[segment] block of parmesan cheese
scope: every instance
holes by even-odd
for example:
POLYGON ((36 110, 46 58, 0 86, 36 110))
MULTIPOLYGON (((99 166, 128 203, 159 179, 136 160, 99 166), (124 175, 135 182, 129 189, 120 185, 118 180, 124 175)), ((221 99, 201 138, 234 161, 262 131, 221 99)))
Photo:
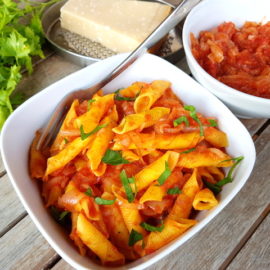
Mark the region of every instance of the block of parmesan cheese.
POLYGON ((61 9, 61 27, 75 33, 100 43, 104 46, 116 52, 128 52, 136 49, 141 42, 169 15, 171 8, 165 5, 159 3, 129 0, 69 0, 61 9))

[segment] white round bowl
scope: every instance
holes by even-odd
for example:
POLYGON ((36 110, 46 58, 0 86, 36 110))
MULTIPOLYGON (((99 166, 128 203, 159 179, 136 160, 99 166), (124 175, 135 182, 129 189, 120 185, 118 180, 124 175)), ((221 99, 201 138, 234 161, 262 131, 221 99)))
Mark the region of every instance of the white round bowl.
POLYGON ((243 25, 247 21, 265 22, 270 21, 270 0, 204 0, 193 9, 186 18, 183 29, 183 44, 188 65, 192 73, 196 80, 220 99, 238 116, 244 118, 270 118, 270 99, 262 98, 250 95, 237 90, 222 83, 207 73, 199 64, 192 54, 190 44, 190 34, 191 32, 197 37, 202 30, 210 30, 222 23, 231 21, 239 27, 243 25))

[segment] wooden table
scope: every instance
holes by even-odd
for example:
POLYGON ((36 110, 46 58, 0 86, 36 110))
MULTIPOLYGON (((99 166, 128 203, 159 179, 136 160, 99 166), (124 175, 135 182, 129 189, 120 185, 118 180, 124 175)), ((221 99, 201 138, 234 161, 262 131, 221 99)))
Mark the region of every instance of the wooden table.
MULTIPOLYGON (((266 119, 241 120, 249 131, 256 145, 257 159, 252 175, 239 193, 223 211, 202 230, 186 243, 171 254, 148 269, 148 270, 181 269, 185 270, 248 269, 265 270, 270 268, 270 148, 270 120, 266 119)), ((53 250, 39 232, 24 209, 13 189, 1 161, 0 162, 0 241, 0 270, 12 269, 19 270, 44 269, 63 270, 69 270, 73 269, 53 250)), ((30 76, 25 76, 17 89, 30 96, 52 83, 65 76, 81 68, 48 50, 46 59, 37 62, 34 69, 34 73, 30 76)), ((185 61, 176 64, 185 70, 185 61)))

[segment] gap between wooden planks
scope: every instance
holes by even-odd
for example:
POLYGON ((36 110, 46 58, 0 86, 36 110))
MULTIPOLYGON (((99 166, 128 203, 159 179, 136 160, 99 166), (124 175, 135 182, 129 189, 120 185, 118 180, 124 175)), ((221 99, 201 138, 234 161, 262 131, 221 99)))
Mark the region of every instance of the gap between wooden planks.
MULTIPOLYGON (((270 214, 269 213, 265 219, 262 222, 251 237, 233 260, 231 264, 226 268, 229 270, 235 270, 240 269, 251 270, 255 269, 264 270, 270 270, 270 229, 269 231, 270 225, 270 214)), ((267 211, 270 212, 270 204, 267 211)))

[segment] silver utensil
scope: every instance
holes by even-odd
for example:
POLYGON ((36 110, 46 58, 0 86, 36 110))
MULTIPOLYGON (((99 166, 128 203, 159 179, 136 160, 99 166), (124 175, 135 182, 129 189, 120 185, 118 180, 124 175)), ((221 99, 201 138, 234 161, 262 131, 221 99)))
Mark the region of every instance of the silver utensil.
POLYGON ((107 75, 100 81, 94 85, 87 89, 75 91, 65 96, 62 101, 58 104, 49 121, 47 125, 43 129, 36 148, 39 150, 43 149, 48 146, 56 134, 59 129, 64 117, 68 110, 73 100, 76 99, 82 100, 91 98, 93 92, 97 91, 106 85, 119 75, 125 70, 150 48, 164 36, 182 20, 188 13, 200 0, 183 0, 165 20, 149 35, 139 47, 135 50, 121 63, 112 71, 107 75))

